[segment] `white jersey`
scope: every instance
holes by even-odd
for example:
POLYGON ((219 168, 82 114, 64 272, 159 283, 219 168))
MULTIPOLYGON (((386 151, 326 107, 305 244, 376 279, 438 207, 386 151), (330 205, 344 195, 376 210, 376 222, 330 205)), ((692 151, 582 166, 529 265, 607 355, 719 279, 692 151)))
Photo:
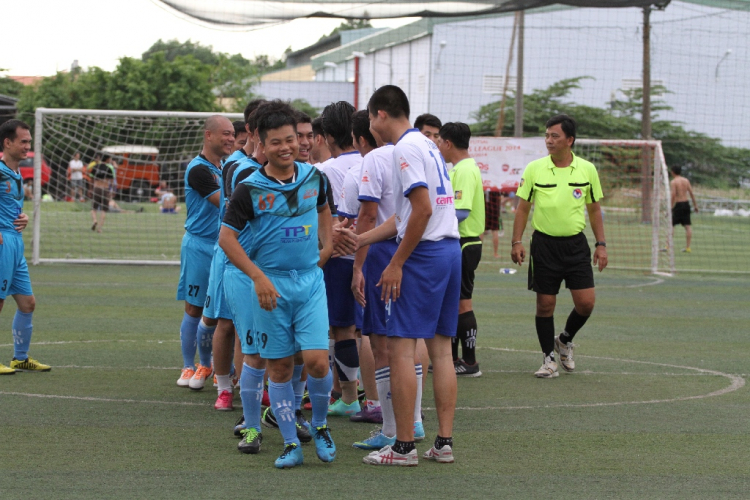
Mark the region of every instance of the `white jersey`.
POLYGON ((361 169, 361 174, 359 182, 359 201, 373 201, 379 204, 376 221, 376 225, 381 225, 395 213, 394 175, 393 151, 395 147, 391 144, 387 144, 370 152, 364 157, 361 169))
POLYGON ((453 199, 453 190, 445 162, 435 143, 420 133, 418 129, 409 129, 399 140, 393 149, 394 169, 394 191, 404 196, 397 195, 395 209, 398 238, 403 239, 412 208, 407 197, 412 190, 418 187, 428 188, 432 209, 432 213, 421 240, 437 241, 447 238, 459 238, 458 226, 453 199))
POLYGON ((312 165, 321 171, 325 171, 325 167, 326 169, 334 159, 335 158, 331 157, 323 162, 319 162, 312 165))
POLYGON ((362 158, 358 151, 354 151, 341 154, 329 163, 325 164, 321 170, 329 179, 334 202, 336 206, 340 203, 344 180, 349 169, 361 163, 362 158))
POLYGON ((345 176, 341 193, 340 198, 337 203, 338 207, 337 211, 339 215, 353 220, 353 227, 356 227, 356 221, 360 208, 359 193, 361 176, 361 172, 364 162, 358 164, 348 170, 345 176))

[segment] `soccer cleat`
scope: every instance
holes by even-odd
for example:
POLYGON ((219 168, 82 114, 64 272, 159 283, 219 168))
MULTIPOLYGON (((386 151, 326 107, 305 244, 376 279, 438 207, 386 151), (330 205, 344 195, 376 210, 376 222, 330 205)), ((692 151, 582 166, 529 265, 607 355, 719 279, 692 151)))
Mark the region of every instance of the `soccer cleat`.
POLYGON ((680 251, 683 253, 691 253, 692 251, 690 247, 688 247, 683 249, 680 251))
POLYGON ((195 373, 194 369, 187 367, 189 368, 183 368, 180 376, 176 384, 181 387, 189 387, 189 383, 195 373))
POLYGON ((540 378, 553 378, 559 376, 557 364, 551 356, 547 356, 544 358, 544 362, 540 369, 535 372, 535 377, 540 378))
POLYGON ((559 340, 559 336, 555 336, 554 348, 559 356, 560 363, 565 371, 569 372, 573 372, 575 368, 575 363, 573 357, 574 344, 572 342, 564 343, 559 340))
POLYGON ((445 445, 441 448, 437 449, 433 446, 431 449, 423 454, 423 458, 429 460, 433 460, 439 463, 454 463, 454 457, 452 453, 452 449, 450 445, 445 445))
POLYGON ((479 377, 483 374, 479 369, 478 363, 474 363, 473 365, 467 364, 463 359, 459 358, 454 363, 454 367, 456 375, 461 377, 472 378, 479 377))
POLYGON ((419 422, 414 422, 413 431, 414 429, 414 438, 415 442, 421 442, 425 437, 425 432, 423 424, 420 420, 419 422))
POLYGON ((190 389, 195 390, 201 390, 204 388, 206 380, 212 376, 213 372, 211 367, 208 367, 198 364, 195 372, 192 378, 190 379, 189 384, 190 389))
POLYGON ((256 454, 260 451, 263 438, 262 433, 258 432, 255 428, 249 428, 241 430, 241 439, 238 444, 237 447, 240 452, 244 454, 256 454))
POLYGON ((310 432, 311 427, 303 415, 301 410, 295 410, 296 422, 296 426, 297 436, 301 443, 307 443, 312 440, 312 436, 310 432))
POLYGON ((377 429, 372 431, 369 438, 354 443, 352 447, 365 450, 379 450, 387 446, 391 446, 395 444, 396 438, 386 436, 382 433, 382 429, 377 429))
POLYGON ((356 400, 349 404, 345 404, 342 399, 338 399, 333 403, 329 405, 328 412, 328 416, 350 416, 358 413, 361 409, 360 402, 356 400))
POLYGON ((416 449, 411 450, 408 454, 401 454, 394 451, 390 445, 388 445, 377 451, 371 453, 363 458, 363 462, 367 464, 378 465, 405 466, 418 466, 418 457, 416 449))
POLYGON ((233 395, 231 391, 225 391, 227 390, 221 392, 216 401, 214 406, 215 410, 224 411, 233 411, 233 395))
POLYGON ((28 357, 27 359, 22 361, 17 359, 13 358, 10 364, 10 368, 17 371, 28 372, 47 372, 51 371, 51 366, 43 364, 32 358, 28 357))
POLYGON ((233 432, 236 437, 241 437, 241 431, 245 429, 246 428, 244 414, 241 414, 237 421, 235 423, 233 432))
POLYGON ((327 425, 320 427, 316 427, 314 437, 317 455, 320 460, 324 462, 333 462, 336 455, 336 446, 330 434, 330 430, 327 425))
POLYGON ((270 406, 263 411, 261 419, 261 423, 265 426, 271 428, 278 428, 278 424, 275 416, 272 411, 270 406))
POLYGON ((0 363, 0 375, 12 375, 16 373, 16 370, 8 367, 0 363))
POLYGON ((364 422, 369 423, 382 424, 383 420, 382 415, 382 408, 379 406, 375 407, 365 404, 362 410, 353 415, 350 416, 350 421, 357 422, 364 422))
POLYGON ((303 456, 301 448, 295 443, 291 443, 286 445, 283 452, 275 461, 276 468, 292 468, 303 463, 303 456))

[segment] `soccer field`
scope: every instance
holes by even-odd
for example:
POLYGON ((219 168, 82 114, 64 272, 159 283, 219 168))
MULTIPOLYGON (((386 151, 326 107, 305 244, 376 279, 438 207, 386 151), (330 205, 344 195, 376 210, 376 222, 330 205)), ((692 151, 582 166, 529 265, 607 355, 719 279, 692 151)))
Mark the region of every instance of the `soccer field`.
MULTIPOLYGON (((598 300, 594 315, 576 339, 578 372, 549 380, 535 379, 532 374, 542 364, 534 329, 534 296, 525 289, 525 269, 514 275, 500 274, 486 243, 474 298, 479 325, 481 378, 460 380, 454 437, 456 464, 445 465, 422 461, 416 469, 379 468, 360 463, 364 452, 350 447, 376 427, 335 417, 329 420, 339 453, 334 464, 318 462, 312 447, 304 444, 305 464, 290 471, 276 470, 272 463, 283 447, 278 431, 265 429, 262 453, 254 456, 238 454, 231 427, 240 412, 214 412, 215 391, 194 392, 176 387, 181 361, 178 330, 183 308, 174 298, 178 267, 44 265, 30 268, 38 302, 31 355, 54 367, 51 373, 0 377, 0 438, 5 456, 0 461, 0 497, 59 498, 337 498, 363 496, 378 498, 541 498, 556 495, 577 498, 747 498, 750 487, 750 392, 746 384, 750 347, 746 335, 750 313, 746 293, 750 283, 745 276, 683 274, 669 279, 608 270, 597 276, 598 300)), ((9 299, 0 315, 0 356, 6 364, 12 355, 10 327, 16 305, 9 299)), ((437 431, 430 388, 425 395, 427 441, 417 447, 425 452, 437 431)), ((560 330, 573 303, 565 292, 558 302, 557 326, 560 330)))

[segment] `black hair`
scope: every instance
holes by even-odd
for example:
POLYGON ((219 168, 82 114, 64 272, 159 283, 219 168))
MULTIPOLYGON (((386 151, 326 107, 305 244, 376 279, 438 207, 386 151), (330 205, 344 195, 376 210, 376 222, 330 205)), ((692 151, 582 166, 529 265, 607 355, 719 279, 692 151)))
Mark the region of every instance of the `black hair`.
POLYGON ((306 113, 302 111, 296 110, 297 123, 299 124, 304 123, 312 123, 312 118, 306 113))
POLYGON ((369 145, 373 148, 377 148, 377 143, 370 130, 369 114, 367 110, 359 110, 352 114, 352 132, 355 139, 364 138, 369 145))
POLYGON ((574 139, 573 145, 575 143, 576 133, 576 128, 577 126, 575 120, 567 114, 559 114, 550 118, 545 124, 545 128, 548 129, 560 123, 563 133, 568 137, 573 137, 574 139))
POLYGON ((277 129, 290 124, 296 132, 297 119, 295 110, 286 103, 278 99, 266 102, 255 110, 254 116, 261 142, 265 143, 268 131, 277 129))
POLYGON ((408 98, 402 89, 393 85, 386 85, 377 89, 373 94, 368 103, 367 107, 370 114, 376 115, 378 111, 384 111, 391 117, 396 119, 405 117, 407 119, 409 118, 410 108, 408 98))
POLYGON ((460 122, 449 122, 442 126, 439 131, 439 136, 444 140, 450 141, 457 149, 468 149, 471 136, 471 130, 467 124, 460 122))
MULTIPOLYGON (((261 105, 267 101, 264 99, 254 99, 247 104, 245 108, 243 113, 244 117, 244 121, 249 124, 249 120, 252 113, 261 105)), ((250 129, 254 131, 254 127, 250 129)))
POLYGON ((343 150, 353 147, 352 130, 352 125, 351 121, 352 115, 356 110, 351 104, 345 101, 340 101, 327 105, 324 109, 321 115, 322 120, 321 124, 323 128, 324 133, 333 137, 336 145, 343 150))
POLYGON ((314 138, 315 136, 324 135, 324 133, 322 125, 322 117, 318 117, 313 120, 312 121, 313 134, 314 138))
POLYGON ((672 166, 671 168, 672 172, 676 175, 681 175, 682 169, 682 167, 680 166, 672 166))
POLYGON ((246 131, 245 126, 245 122, 240 120, 237 120, 232 123, 234 128, 235 136, 238 134, 247 132, 246 131))
POLYGON ((441 120, 437 116, 427 113, 417 116, 414 123, 414 127, 421 131, 425 125, 441 129, 442 125, 441 120))
POLYGON ((19 128, 30 131, 30 127, 24 122, 20 120, 16 119, 12 119, 7 121, 0 126, 0 150, 4 149, 4 143, 6 139, 9 139, 11 142, 16 140, 17 135, 17 129, 19 128))

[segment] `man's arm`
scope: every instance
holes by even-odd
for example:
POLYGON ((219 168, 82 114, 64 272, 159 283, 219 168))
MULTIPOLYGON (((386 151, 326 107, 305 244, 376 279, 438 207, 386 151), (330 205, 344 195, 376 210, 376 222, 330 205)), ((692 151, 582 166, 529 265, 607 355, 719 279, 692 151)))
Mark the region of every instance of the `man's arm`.
POLYGON ((219 191, 218 191, 208 196, 210 197, 206 198, 208 201, 218 208, 220 204, 221 200, 221 196, 219 191))
POLYGON ((676 184, 674 179, 670 183, 670 205, 673 209, 676 203, 676 184))
MULTIPOLYGON (((590 224, 596 240, 596 242, 606 242, 604 231, 600 202, 595 202, 587 205, 590 224)), ((593 264, 598 266, 600 272, 607 266, 608 262, 607 250, 605 246, 596 246, 593 257, 593 264)))
POLYGON ((516 209, 513 228, 511 255, 511 260, 521 266, 525 259, 525 249, 522 241, 522 237, 526 227, 532 203, 522 198, 519 198, 519 203, 516 209))
POLYGON ((332 217, 329 206, 326 204, 318 208, 318 237, 320 245, 320 249, 318 266, 322 268, 330 258, 333 250, 332 229, 331 221, 332 217))
MULTIPOLYGON (((19 233, 23 231, 27 226, 29 221, 29 216, 24 213, 20 213, 18 218, 14 220, 14 227, 19 233)), ((1 239, 0 243, 2 243, 1 239)))
POLYGON ((697 214, 699 211, 698 207, 692 188, 692 186, 689 180, 686 180, 687 185, 686 183, 688 193, 689 193, 692 200, 694 210, 697 214))
POLYGON ((224 251, 229 261, 253 280, 257 297, 261 308, 265 310, 270 311, 276 308, 276 300, 280 295, 270 281, 265 275, 251 260, 247 255, 238 240, 238 233, 234 230, 224 225, 221 228, 219 236, 219 245, 224 251))
POLYGON ((428 188, 421 185, 412 189, 408 195, 412 210, 405 231, 404 236, 390 262, 382 274, 379 283, 375 286, 381 286, 381 300, 397 300, 400 296, 403 265, 421 240, 432 214, 432 206, 430 201, 428 188))
MULTIPOLYGON (((353 276, 351 286, 352 291, 356 300, 364 307, 365 305, 364 288, 365 284, 362 269, 368 252, 369 246, 365 246, 358 249, 355 254, 355 258, 353 270, 353 276)), ((358 235, 365 233, 376 227, 378 203, 373 201, 362 201, 360 207, 356 231, 358 235)))

